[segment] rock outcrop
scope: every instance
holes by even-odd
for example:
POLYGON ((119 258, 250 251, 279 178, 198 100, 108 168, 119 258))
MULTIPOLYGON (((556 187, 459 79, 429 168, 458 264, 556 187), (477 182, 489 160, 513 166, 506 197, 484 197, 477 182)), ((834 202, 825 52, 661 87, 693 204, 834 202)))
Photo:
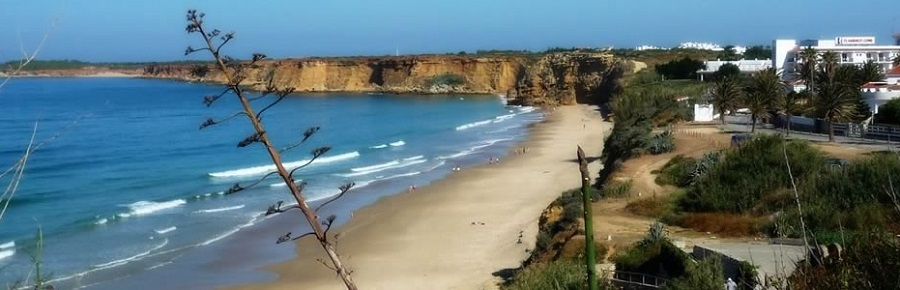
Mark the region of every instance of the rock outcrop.
MULTIPOLYGON (((488 56, 436 55, 366 58, 316 58, 290 59, 260 62, 257 67, 246 71, 247 79, 243 82, 260 89, 270 82, 278 87, 292 87, 298 92, 373 92, 435 94, 446 93, 483 94, 506 94, 511 103, 533 105, 549 105, 585 103, 602 98, 606 86, 617 83, 621 70, 613 55, 575 52, 539 55, 488 56)), ((193 65, 165 65, 145 67, 144 76, 192 81, 225 82, 221 75, 208 67, 193 65)))

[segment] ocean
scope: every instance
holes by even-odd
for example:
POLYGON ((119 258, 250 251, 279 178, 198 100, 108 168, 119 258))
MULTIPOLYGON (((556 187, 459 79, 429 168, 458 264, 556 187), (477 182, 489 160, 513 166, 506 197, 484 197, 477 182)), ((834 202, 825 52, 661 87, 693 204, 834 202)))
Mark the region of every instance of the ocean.
MULTIPOLYGON (((206 108, 201 97, 222 91, 221 86, 135 78, 22 78, 12 80, 0 93, 0 170, 13 165, 23 154, 36 123, 35 143, 42 143, 28 161, 23 180, 0 220, 0 286, 31 276, 39 228, 42 233, 42 270, 61 288, 83 287, 97 290, 141 281, 142 277, 166 278, 169 272, 197 271, 201 266, 208 275, 189 284, 168 284, 166 288, 208 288, 237 278, 199 263, 197 255, 220 256, 226 247, 247 232, 259 231, 270 221, 262 213, 276 201, 292 202, 291 196, 277 178, 268 178, 253 188, 228 196, 223 192, 236 183, 246 185, 259 179, 272 170, 267 153, 257 144, 238 149, 237 143, 254 131, 244 116, 201 130, 197 129, 206 117, 218 119, 237 113, 241 105, 230 95, 206 108)), ((464 168, 488 162, 491 158, 503 156, 527 136, 527 125, 541 120, 543 114, 531 107, 508 107, 496 96, 450 95, 396 95, 331 93, 293 95, 261 116, 268 133, 279 148, 301 140, 305 130, 313 125, 322 128, 305 145, 285 152, 282 157, 288 167, 306 163, 314 147, 331 146, 331 150, 296 175, 306 183, 305 194, 314 205, 338 193, 338 186, 350 182, 357 184, 345 197, 324 209, 346 222, 351 212, 382 197, 404 191, 411 185, 424 186, 449 174, 456 165, 464 168)), ((285 259, 284 254, 293 250, 285 244, 277 258, 260 256, 254 264, 264 264, 285 259)), ((0 185, 8 186, 11 173, 0 178, 0 185)), ((262 108, 269 99, 254 101, 255 108, 262 108)), ((276 233, 263 238, 274 243, 276 233)), ((285 231, 303 231, 296 227, 285 231)))

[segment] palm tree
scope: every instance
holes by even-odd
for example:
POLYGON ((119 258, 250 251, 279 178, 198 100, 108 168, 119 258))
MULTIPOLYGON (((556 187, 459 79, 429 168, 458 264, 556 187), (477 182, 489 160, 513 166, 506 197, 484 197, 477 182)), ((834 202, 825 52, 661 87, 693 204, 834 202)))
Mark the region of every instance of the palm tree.
POLYGON ((837 122, 848 122, 857 116, 857 95, 860 92, 852 86, 833 81, 828 81, 819 86, 815 100, 815 107, 819 116, 821 116, 828 124, 829 142, 834 142, 834 131, 833 124, 837 122))
POLYGON ((725 122, 725 115, 727 111, 734 111, 737 107, 742 97, 743 91, 735 77, 724 76, 715 82, 711 89, 712 99, 712 103, 715 109, 719 110, 720 121, 723 125, 725 122))
POLYGON ((752 123, 751 132, 755 132, 756 123, 758 119, 766 117, 770 109, 774 108, 785 93, 785 87, 779 75, 774 68, 769 68, 758 72, 753 75, 747 94, 745 96, 745 104, 748 108, 751 114, 752 123))
POLYGON ((815 72, 817 69, 819 56, 819 52, 814 48, 810 46, 808 46, 799 52, 799 56, 803 63, 803 65, 800 74, 802 79, 806 81, 807 87, 811 89, 814 84, 815 76, 815 72))
POLYGON ((839 63, 839 57, 837 53, 833 51, 826 51, 821 56, 821 71, 824 72, 825 76, 828 79, 825 81, 829 81, 833 79, 838 67, 839 63))
POLYGON ((777 101, 776 99, 776 106, 786 117, 786 135, 789 136, 792 123, 792 118, 794 114, 801 114, 805 112, 807 108, 806 102, 808 101, 810 93, 806 91, 798 93, 793 91, 790 91, 777 101))
POLYGON ((881 66, 873 61, 869 60, 861 66, 859 72, 860 76, 860 80, 864 84, 870 82, 884 81, 885 77, 881 66))

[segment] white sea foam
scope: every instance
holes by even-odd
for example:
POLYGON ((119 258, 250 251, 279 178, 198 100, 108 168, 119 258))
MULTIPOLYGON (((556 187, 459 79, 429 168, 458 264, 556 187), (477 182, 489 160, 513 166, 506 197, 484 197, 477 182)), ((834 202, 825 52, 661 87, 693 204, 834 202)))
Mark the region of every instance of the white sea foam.
POLYGON ((525 106, 527 107, 522 107, 517 110, 519 110, 519 114, 524 114, 532 112, 536 110, 536 108, 535 107, 525 106))
POLYGON ((339 174, 339 176, 348 177, 352 177, 372 174, 375 173, 387 170, 394 169, 402 168, 423 163, 428 161, 424 159, 418 159, 416 160, 412 160, 404 162, 398 162, 395 164, 388 166, 380 166, 376 168, 368 170, 363 171, 359 171, 347 174, 339 174))
POLYGON ((195 213, 213 213, 227 211, 235 210, 240 209, 246 207, 244 206, 246 205, 243 204, 236 206, 218 208, 201 210, 195 211, 195 213))
POLYGON ((15 241, 11 241, 3 244, 0 244, 0 250, 5 250, 10 249, 15 247, 15 241))
POLYGON ((91 268, 98 269, 105 269, 118 266, 123 265, 132 261, 138 260, 151 254, 151 253, 164 247, 168 244, 168 239, 165 239, 162 243, 146 251, 137 254, 127 258, 116 260, 109 262, 101 264, 95 265, 91 268))
POLYGON ((174 226, 171 227, 165 228, 163 229, 155 230, 156 233, 161 235, 170 232, 174 231, 178 228, 174 226))
POLYGON ((201 243, 200 242, 200 246, 205 246, 211 244, 215 242, 223 239, 235 233, 236 233, 242 229, 253 225, 257 220, 256 218, 255 218, 250 221, 237 227, 226 232, 201 243))
POLYGON ((388 144, 382 144, 378 145, 368 147, 371 149, 380 149, 385 148, 389 146, 388 144))
POLYGON ((387 180, 396 178, 412 176, 417 175, 423 173, 420 171, 414 171, 416 172, 412 172, 394 175, 382 178, 379 180, 387 180))
POLYGON ((494 121, 492 120, 483 120, 485 121, 481 121, 465 124, 457 127, 454 129, 458 131, 462 130, 466 130, 471 128, 489 124, 494 121))
POLYGON ((469 149, 473 151, 475 150, 491 146, 499 142, 513 140, 513 138, 503 138, 501 139, 497 139, 484 141, 482 142, 478 145, 472 147, 469 149))
POLYGON ((400 141, 393 142, 388 144, 393 147, 397 147, 402 146, 406 144, 403 140, 398 140, 400 141))
POLYGON ((11 250, 0 250, 0 260, 13 256, 15 254, 15 250, 13 249, 9 249, 11 250))
POLYGON ((459 152, 451 155, 441 156, 437 157, 437 159, 445 160, 449 159, 453 159, 469 155, 475 152, 474 150, 470 149, 468 150, 461 151, 459 152))
POLYGON ((171 261, 166 261, 168 262, 161 263, 147 268, 146 270, 150 270, 162 267, 174 263, 171 261))
POLYGON ((163 202, 141 201, 135 202, 126 206, 132 211, 118 215, 121 217, 140 216, 149 214, 160 211, 177 207, 183 205, 187 202, 182 199, 172 200, 163 202))
MULTIPOLYGON (((275 183, 268 185, 271 187, 286 187, 287 185, 283 182, 284 181, 275 183)), ((299 179, 295 180, 295 182, 296 183, 300 184, 298 183, 302 182, 302 179, 299 179)))
POLYGON ((396 160, 380 164, 373 165, 369 166, 354 168, 350 170, 356 172, 361 172, 375 170, 400 164, 400 162, 396 160))
POLYGON ((101 218, 94 222, 95 225, 103 225, 107 223, 108 221, 108 219, 106 218, 101 218))
MULTIPOLYGON (((210 173, 208 175, 212 177, 223 178, 246 177, 246 176, 265 175, 275 170, 275 165, 265 165, 263 166, 258 166, 226 171, 210 173)), ((355 158, 361 155, 357 151, 331 156, 317 158, 312 164, 321 164, 337 162, 355 158)), ((282 164, 287 168, 292 168, 300 166, 311 161, 308 159, 290 162, 282 164)))
POLYGON ((515 117, 517 115, 515 114, 506 114, 508 115, 503 115, 495 117, 495 119, 491 122, 495 123, 499 123, 515 117))
POLYGON ((415 156, 402 159, 405 161, 408 161, 422 159, 424 158, 424 155, 417 155, 419 156, 415 156))

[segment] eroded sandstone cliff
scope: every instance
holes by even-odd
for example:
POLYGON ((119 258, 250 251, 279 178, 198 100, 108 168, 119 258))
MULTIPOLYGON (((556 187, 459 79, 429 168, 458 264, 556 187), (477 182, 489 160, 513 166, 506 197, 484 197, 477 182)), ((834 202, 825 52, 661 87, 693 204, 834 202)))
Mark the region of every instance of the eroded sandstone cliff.
MULTIPOLYGON (((479 56, 437 55, 370 58, 313 58, 280 60, 263 62, 257 67, 246 71, 247 77, 245 83, 260 88, 271 80, 276 87, 294 87, 297 92, 360 92, 506 94, 511 102, 532 105, 570 104, 600 99, 609 86, 616 83, 621 71, 615 59, 608 54, 572 53, 559 53, 536 56, 479 56)), ((145 76, 196 81, 224 82, 222 75, 206 67, 184 65, 180 66, 154 66, 145 68, 145 76)))

